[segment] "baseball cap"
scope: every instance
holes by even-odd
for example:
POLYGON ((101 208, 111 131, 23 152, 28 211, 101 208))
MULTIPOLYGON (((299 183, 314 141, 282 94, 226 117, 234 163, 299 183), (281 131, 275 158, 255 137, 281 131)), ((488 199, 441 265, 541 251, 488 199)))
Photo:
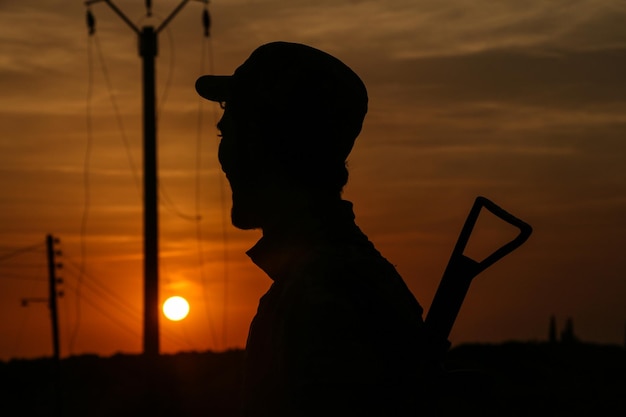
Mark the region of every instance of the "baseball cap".
POLYGON ((352 148, 354 141, 360 132, 367 110, 368 99, 365 85, 356 73, 340 60, 325 52, 307 45, 288 42, 272 42, 258 47, 232 75, 203 75, 196 80, 195 88, 199 95, 208 100, 230 104, 251 117, 255 117, 255 121, 274 135, 281 132, 290 137, 305 135, 315 141, 316 147, 345 160, 352 148))

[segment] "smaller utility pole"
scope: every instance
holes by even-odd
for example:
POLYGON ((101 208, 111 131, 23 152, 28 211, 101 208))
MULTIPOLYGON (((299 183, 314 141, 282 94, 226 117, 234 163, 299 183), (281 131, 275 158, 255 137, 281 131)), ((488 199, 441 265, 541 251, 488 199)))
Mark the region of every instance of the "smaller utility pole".
POLYGON ((47 247, 48 270, 49 278, 49 297, 48 301, 51 314, 53 351, 53 359, 58 363, 60 359, 59 336, 57 297, 60 295, 57 291, 57 284, 62 282, 60 278, 57 278, 56 272, 57 268, 62 268, 62 264, 55 261, 55 256, 61 254, 61 251, 56 251, 54 245, 60 242, 58 238, 55 238, 51 235, 47 235, 46 241, 47 247))
POLYGON ((49 284, 49 294, 47 298, 39 297, 32 297, 21 299, 22 306, 25 307, 30 303, 35 302, 47 303, 50 310, 53 352, 52 377, 54 383, 55 395, 55 416, 63 416, 63 411, 61 393, 60 351, 59 342, 59 334, 58 315, 57 298, 64 294, 57 290, 57 284, 62 283, 62 279, 58 277, 56 273, 57 269, 62 268, 62 264, 56 261, 56 256, 61 256, 61 251, 55 249, 55 245, 59 244, 60 240, 49 234, 46 238, 49 284))
POLYGON ((53 376, 55 383, 55 403, 57 416, 63 416, 63 406, 61 394, 61 380, 60 359, 59 336, 57 297, 63 294, 57 292, 57 283, 62 283, 61 279, 57 277, 56 272, 57 268, 62 268, 62 264, 56 262, 55 255, 61 255, 60 251, 55 250, 55 245, 61 241, 49 234, 46 239, 47 247, 48 268, 49 276, 49 306, 51 315, 52 329, 53 353, 53 376))

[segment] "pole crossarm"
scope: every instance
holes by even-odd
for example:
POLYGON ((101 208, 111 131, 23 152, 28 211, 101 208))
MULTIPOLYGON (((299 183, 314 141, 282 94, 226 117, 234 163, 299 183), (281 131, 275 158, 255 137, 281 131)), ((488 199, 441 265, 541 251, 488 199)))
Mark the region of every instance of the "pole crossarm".
POLYGON ((85 6, 90 6, 91 4, 98 3, 103 1, 108 4, 111 8, 135 33, 140 34, 140 30, 111 0, 89 0, 85 1, 85 6))
POLYGON ((165 18, 163 22, 159 25, 155 31, 158 35, 159 32, 165 28, 165 27, 178 13, 189 1, 190 0, 182 0, 176 8, 171 12, 169 16, 165 18))
MULTIPOLYGON (((163 22, 159 25, 155 31, 157 34, 163 30, 166 26, 182 9, 190 0, 182 0, 179 4, 170 14, 167 18, 165 18, 163 22)), ((205 4, 209 4, 209 0, 195 0, 205 4)))

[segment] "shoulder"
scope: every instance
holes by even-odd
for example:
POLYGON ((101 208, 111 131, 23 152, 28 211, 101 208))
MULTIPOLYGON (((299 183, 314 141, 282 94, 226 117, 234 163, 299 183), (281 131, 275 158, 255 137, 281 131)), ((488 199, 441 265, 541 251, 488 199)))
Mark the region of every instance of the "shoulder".
POLYGON ((323 311, 331 312, 335 315, 341 315, 357 322, 365 320, 372 324, 377 322, 382 323, 389 321, 421 323, 422 308, 392 264, 387 261, 368 241, 366 245, 330 245, 316 248, 304 258, 292 275, 283 295, 288 301, 292 310, 306 314, 313 312, 319 314, 323 311))

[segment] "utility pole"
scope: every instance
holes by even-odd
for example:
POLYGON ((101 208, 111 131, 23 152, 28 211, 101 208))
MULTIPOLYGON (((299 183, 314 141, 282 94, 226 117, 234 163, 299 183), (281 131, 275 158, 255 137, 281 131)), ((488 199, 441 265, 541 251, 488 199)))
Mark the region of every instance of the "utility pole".
MULTIPOLYGON (((158 190, 157 159, 155 61, 158 51, 158 35, 190 0, 183 0, 156 29, 152 26, 144 26, 140 29, 110 0, 87 0, 84 5, 89 6, 95 3, 104 2, 138 35, 139 47, 139 55, 142 59, 143 91, 143 163, 144 235, 144 317, 143 348, 145 356, 157 356, 159 352, 159 323, 158 292, 159 275, 158 253, 159 249, 158 240, 158 190)), ((91 35, 95 30, 95 19, 88 9, 87 20, 91 35)), ((146 0, 147 15, 152 16, 152 4, 151 0, 146 0)), ((209 16, 206 7, 208 0, 196 0, 205 4, 205 15, 209 16)))
POLYGON ((55 261, 55 255, 60 255, 61 251, 55 251, 54 245, 59 243, 59 239, 55 238, 51 235, 47 235, 46 241, 47 247, 48 270, 49 276, 49 305, 51 314, 52 330, 53 354, 54 360, 58 363, 60 359, 59 336, 57 298, 58 294, 56 285, 60 280, 56 275, 56 268, 62 268, 62 264, 55 261))
POLYGON ((39 297, 30 297, 21 299, 21 305, 26 308, 29 303, 47 303, 50 310, 51 320, 52 336, 53 358, 55 362, 59 362, 60 358, 59 336, 58 313, 58 309, 57 298, 63 296, 63 292, 57 291, 57 284, 62 283, 62 279, 56 275, 56 270, 62 268, 62 263, 56 262, 56 256, 61 255, 61 251, 55 249, 55 245, 61 241, 50 234, 46 236, 47 257, 48 265, 49 291, 47 298, 39 297))
POLYGON ((62 268, 62 264, 56 261, 56 256, 61 255, 61 251, 55 249, 55 245, 61 241, 49 234, 46 238, 48 268, 49 286, 49 294, 47 298, 37 297, 24 298, 21 303, 24 308, 30 303, 35 302, 47 303, 50 311, 52 334, 53 360, 53 378, 54 378, 56 415, 60 417, 63 413, 61 394, 60 348, 59 343, 59 334, 58 315, 57 298, 64 294, 57 290, 57 284, 62 283, 62 279, 58 277, 56 273, 57 269, 62 268))
POLYGON ((60 359, 59 336, 57 298, 60 295, 57 291, 57 282, 63 282, 57 277, 56 272, 57 268, 62 268, 62 264, 56 262, 55 255, 60 255, 61 251, 56 251, 54 246, 61 241, 49 234, 46 238, 49 279, 49 304, 51 316, 53 349, 53 361, 56 395, 56 411, 58 416, 62 416, 63 412, 61 393, 61 378, 60 359))

